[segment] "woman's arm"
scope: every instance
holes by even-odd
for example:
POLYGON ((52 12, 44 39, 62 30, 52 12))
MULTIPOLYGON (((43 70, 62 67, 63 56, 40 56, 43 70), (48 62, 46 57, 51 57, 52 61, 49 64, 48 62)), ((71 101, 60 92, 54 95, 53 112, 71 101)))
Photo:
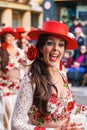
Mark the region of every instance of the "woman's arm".
POLYGON ((16 101, 16 102, 13 113, 11 123, 11 130, 54 130, 50 128, 42 128, 42 129, 33 125, 29 124, 28 115, 27 117, 28 112, 30 109, 32 105, 33 99, 33 91, 31 81, 30 83, 29 78, 26 74, 26 76, 24 76, 21 86, 21 87, 18 94, 16 101))

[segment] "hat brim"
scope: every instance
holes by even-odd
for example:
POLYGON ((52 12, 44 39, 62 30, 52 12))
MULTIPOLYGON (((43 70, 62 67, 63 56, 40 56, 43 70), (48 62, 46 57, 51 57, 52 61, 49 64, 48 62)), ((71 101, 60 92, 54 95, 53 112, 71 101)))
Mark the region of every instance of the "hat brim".
POLYGON ((28 34, 30 38, 34 40, 38 40, 39 36, 42 34, 48 34, 52 35, 50 34, 61 37, 62 38, 66 41, 66 49, 69 50, 74 50, 79 47, 78 46, 78 45, 75 39, 73 38, 69 38, 71 37, 60 34, 46 31, 42 30, 34 30, 28 33, 28 34))
POLYGON ((19 34, 18 33, 14 31, 15 32, 9 31, 3 31, 5 32, 0 32, 0 36, 1 38, 3 34, 11 33, 15 38, 16 39, 20 38, 19 37, 19 34))
POLYGON ((16 32, 21 33, 25 33, 26 32, 24 28, 22 27, 17 27, 16 30, 16 32))

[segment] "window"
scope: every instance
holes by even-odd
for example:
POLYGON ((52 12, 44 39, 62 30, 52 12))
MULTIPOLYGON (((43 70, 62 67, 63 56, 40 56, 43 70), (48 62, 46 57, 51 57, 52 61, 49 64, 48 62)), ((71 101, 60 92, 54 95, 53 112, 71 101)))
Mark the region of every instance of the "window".
POLYGON ((38 26, 38 24, 39 14, 35 13, 31 13, 31 26, 32 26, 37 28, 38 26))
POLYGON ((20 24, 21 19, 20 21, 21 17, 20 12, 18 11, 13 11, 12 19, 13 21, 12 20, 12 25, 14 28, 18 27, 21 23, 20 24))

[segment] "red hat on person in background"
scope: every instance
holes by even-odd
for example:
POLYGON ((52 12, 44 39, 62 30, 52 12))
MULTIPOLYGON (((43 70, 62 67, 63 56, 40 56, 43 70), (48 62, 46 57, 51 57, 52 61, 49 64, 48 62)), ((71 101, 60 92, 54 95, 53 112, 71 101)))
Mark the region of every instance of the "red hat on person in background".
POLYGON ((18 27, 15 29, 16 31, 19 35, 19 39, 24 39, 22 38, 26 37, 21 35, 26 32, 25 28, 23 27, 18 27))
POLYGON ((63 23, 51 20, 47 21, 43 24, 43 25, 42 29, 35 29, 31 31, 28 33, 29 37, 30 37, 35 40, 39 40, 38 39, 41 34, 48 34, 58 36, 62 38, 66 41, 66 49, 73 50, 77 48, 78 46, 77 42, 76 42, 75 38, 73 38, 68 35, 69 33, 69 29, 67 25, 63 23))
POLYGON ((13 34, 13 35, 15 38, 16 40, 19 36, 18 33, 15 31, 16 30, 11 27, 4 27, 6 28, 2 28, 0 32, 0 36, 1 38, 3 34, 5 34, 9 33, 13 34))
POLYGON ((30 40, 37 40, 35 39, 34 39, 31 37, 29 35, 31 32, 36 30, 38 29, 34 27, 30 27, 30 28, 27 35, 28 35, 29 41, 30 40))
POLYGON ((25 27, 17 27, 16 30, 16 32, 21 33, 25 33, 27 31, 23 28, 25 27))

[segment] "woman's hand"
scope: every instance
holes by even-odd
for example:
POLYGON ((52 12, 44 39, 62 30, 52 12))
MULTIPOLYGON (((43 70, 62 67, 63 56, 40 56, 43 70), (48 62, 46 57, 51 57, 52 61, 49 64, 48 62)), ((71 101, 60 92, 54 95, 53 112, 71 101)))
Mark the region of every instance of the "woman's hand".
POLYGON ((81 64, 75 61, 73 65, 77 67, 81 66, 79 65, 81 64))
POLYGON ((82 123, 71 123, 67 126, 67 130, 83 130, 83 126, 82 123))
POLYGON ((60 127, 54 128, 54 130, 83 130, 83 127, 82 123, 72 123, 68 124, 67 128, 65 125, 60 127))

